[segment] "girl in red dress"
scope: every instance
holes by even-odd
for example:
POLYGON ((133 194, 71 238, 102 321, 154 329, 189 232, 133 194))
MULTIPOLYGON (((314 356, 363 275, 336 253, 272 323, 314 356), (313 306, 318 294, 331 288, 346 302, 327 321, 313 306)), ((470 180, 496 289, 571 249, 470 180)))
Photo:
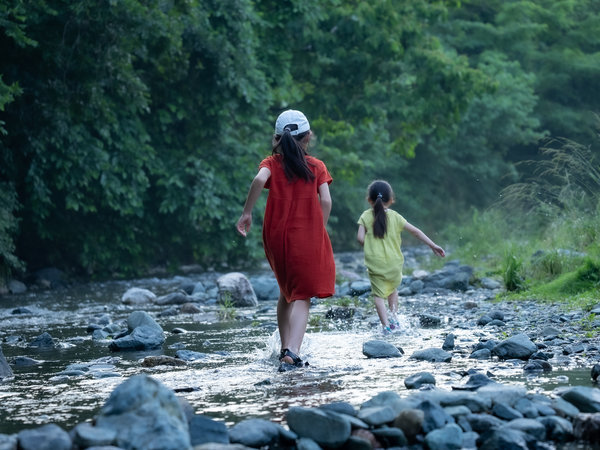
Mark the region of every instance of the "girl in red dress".
POLYGON ((302 366, 303 362, 298 355, 307 326, 311 297, 328 297, 333 295, 335 283, 335 266, 331 244, 325 227, 331 210, 332 203, 329 188, 332 178, 323 162, 307 154, 307 148, 312 134, 308 120, 301 111, 289 110, 281 113, 276 122, 272 154, 260 163, 258 172, 251 184, 242 214, 237 223, 237 231, 245 237, 252 224, 252 210, 264 187, 269 190, 263 225, 263 241, 265 253, 279 285, 280 293, 277 308, 278 326, 281 340, 280 371, 302 366))

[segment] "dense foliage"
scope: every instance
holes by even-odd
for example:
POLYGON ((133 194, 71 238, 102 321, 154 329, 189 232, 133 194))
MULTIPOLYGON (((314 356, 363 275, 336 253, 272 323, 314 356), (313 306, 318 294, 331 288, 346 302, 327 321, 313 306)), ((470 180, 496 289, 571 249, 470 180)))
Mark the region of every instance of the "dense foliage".
POLYGON ((427 231, 449 223, 473 206, 484 207, 497 199, 500 189, 517 179, 516 162, 534 157, 543 136, 567 137, 587 146, 592 143, 592 112, 600 110, 600 93, 595 82, 600 76, 600 0, 474 1, 385 0, 377 2, 329 0, 170 0, 34 1, 5 0, 0 5, 0 277, 27 266, 30 270, 50 264, 97 276, 130 275, 151 265, 210 264, 248 260, 260 255, 260 234, 256 229, 246 241, 233 232, 250 181, 261 158, 269 154, 273 120, 286 107, 305 111, 316 134, 312 151, 327 164, 335 180, 332 189, 334 205, 330 229, 336 251, 352 248, 356 219, 364 207, 365 187, 372 178, 387 178, 396 190, 398 211, 427 231))

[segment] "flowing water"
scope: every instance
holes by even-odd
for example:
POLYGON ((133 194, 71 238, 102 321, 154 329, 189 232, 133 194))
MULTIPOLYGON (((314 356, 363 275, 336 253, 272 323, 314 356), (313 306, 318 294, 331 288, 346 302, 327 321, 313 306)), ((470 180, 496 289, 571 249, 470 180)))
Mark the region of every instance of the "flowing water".
MULTIPOLYGON (((311 317, 322 318, 309 326, 300 356, 311 364, 302 369, 284 373, 277 373, 278 338, 276 328, 275 301, 260 302, 257 308, 240 308, 237 320, 217 320, 218 306, 204 307, 204 313, 156 318, 168 337, 161 350, 147 352, 111 352, 105 343, 93 341, 86 330, 93 317, 109 312, 113 321, 125 319, 132 310, 142 309, 154 316, 166 308, 157 306, 134 307, 121 305, 121 295, 131 286, 149 288, 158 295, 173 292, 182 282, 176 278, 167 280, 149 279, 132 282, 93 283, 55 290, 0 298, 0 335, 3 351, 8 360, 17 356, 26 356, 41 361, 39 365, 13 368, 15 379, 0 384, 0 433, 8 433, 50 422, 58 424, 67 429, 94 416, 113 390, 129 376, 145 372, 156 378, 188 400, 197 412, 219 419, 230 425, 247 418, 254 417, 283 422, 289 406, 312 406, 335 401, 346 401, 357 406, 381 391, 392 390, 407 396, 404 380, 407 376, 420 371, 428 371, 435 375, 438 387, 447 388, 464 383, 461 372, 473 368, 491 371, 499 380, 524 385, 533 391, 549 393, 555 388, 573 385, 591 385, 589 367, 573 365, 530 377, 524 376, 521 364, 495 361, 475 361, 468 358, 473 346, 480 338, 495 337, 479 328, 451 327, 452 317, 444 316, 445 324, 440 328, 420 328, 413 316, 427 306, 443 314, 443 305, 464 303, 466 294, 455 294, 441 298, 421 298, 401 299, 401 332, 383 338, 404 350, 405 356, 393 359, 367 359, 362 353, 362 343, 372 339, 383 339, 379 326, 373 326, 374 308, 367 304, 365 310, 370 317, 334 321, 323 318, 330 306, 324 300, 311 306, 311 317), (208 354, 208 356, 182 367, 162 366, 144 369, 139 362, 148 355, 175 355, 176 347, 208 354), (407 358, 416 350, 441 346, 445 335, 449 330, 456 335, 456 348, 450 363, 417 362, 407 358), (27 347, 30 341, 45 331, 58 341, 59 349, 38 350, 27 347), (96 364, 96 375, 69 376, 60 373, 73 363, 96 364), (11 312, 17 307, 28 307, 33 314, 16 315, 11 312), (185 329, 186 333, 172 333, 175 328, 185 329)), ((468 294, 469 300, 477 299, 477 292, 468 294)))

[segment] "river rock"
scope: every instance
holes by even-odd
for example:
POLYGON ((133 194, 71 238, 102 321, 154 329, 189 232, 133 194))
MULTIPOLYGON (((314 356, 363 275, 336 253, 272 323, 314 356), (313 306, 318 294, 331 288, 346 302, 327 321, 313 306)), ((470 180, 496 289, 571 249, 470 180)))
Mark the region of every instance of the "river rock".
POLYGON ((442 321, 440 317, 429 314, 418 314, 420 325, 424 328, 436 327, 440 325, 442 321))
POLYGON ((362 351, 364 355, 368 358, 386 358, 401 357, 401 353, 400 350, 388 342, 380 340, 372 340, 364 343, 362 351))
POLYGON ((600 364, 596 364, 592 367, 591 372, 591 376, 592 380, 597 381, 600 375, 600 364))
POLYGON ((276 447, 280 446, 280 441, 287 442, 293 442, 297 437, 295 434, 285 429, 280 425, 270 421, 262 419, 248 419, 240 422, 233 426, 229 432, 229 438, 232 443, 237 443, 254 448, 268 447, 272 446, 276 447))
POLYGON ((143 374, 130 377, 113 391, 95 419, 95 427, 115 430, 116 434, 113 444, 126 449, 151 448, 169 450, 191 449, 190 437, 188 423, 181 405, 173 391, 167 388, 161 382, 143 374))
POLYGON ((141 363, 142 367, 155 367, 160 365, 175 366, 186 366, 186 362, 181 359, 176 358, 165 355, 157 355, 155 356, 149 356, 145 357, 141 363))
POLYGON ((387 423, 391 423, 396 417, 396 413, 393 408, 387 405, 378 406, 364 407, 359 410, 357 417, 361 420, 370 425, 375 426, 379 426, 387 423))
POLYGON ((536 441, 541 441, 545 440, 546 436, 546 429, 544 425, 540 422, 536 420, 527 418, 517 418, 519 419, 514 419, 505 424, 502 428, 505 429, 507 428, 519 430, 532 437, 536 441))
POLYGON ((442 349, 447 351, 449 350, 453 350, 455 346, 455 336, 453 333, 449 333, 445 338, 442 347, 442 349))
POLYGON ((358 280, 350 283, 350 294, 354 296, 359 296, 366 293, 371 291, 371 286, 370 281, 366 280, 358 280))
POLYGON ((68 433, 56 424, 47 424, 37 428, 20 431, 18 434, 18 448, 21 450, 71 450, 73 444, 71 438, 68 433))
POLYGON ((573 431, 574 435, 577 439, 581 439, 592 442, 600 442, 600 413, 588 414, 583 413, 576 416, 573 422, 573 431))
POLYGON ((272 276, 261 276, 257 277, 254 277, 250 279, 251 284, 258 300, 275 300, 279 298, 280 290, 276 279, 272 276))
POLYGON ((573 440, 573 424, 567 419, 557 416, 548 416, 537 419, 540 423, 544 425, 546 430, 546 437, 554 441, 561 442, 565 442, 573 440))
POLYGON ((409 376, 404 381, 405 387, 408 389, 418 389, 425 384, 435 385, 436 381, 434 377, 431 373, 427 372, 420 372, 409 376))
POLYGON ((450 423, 454 423, 454 419, 436 402, 433 402, 429 400, 426 400, 417 405, 416 407, 424 413, 424 419, 422 425, 423 430, 426 434, 433 430, 441 428, 450 423))
POLYGON ((482 360, 486 360, 491 358, 491 350, 487 349, 488 348, 484 348, 475 351, 471 353, 472 354, 468 357, 471 359, 482 360))
POLYGON ((189 421, 189 428, 191 444, 193 446, 209 443, 229 444, 230 440, 229 435, 229 430, 225 424, 205 416, 194 414, 189 421))
MULTIPOLYGON (((407 445, 407 441, 406 437, 404 433, 400 428, 392 427, 380 427, 382 428, 377 428, 371 431, 374 437, 375 437, 377 442, 381 442, 385 448, 396 447, 404 447, 407 445)), ((381 444, 380 446, 375 446, 372 448, 381 448, 381 444)))
POLYGON ((7 285, 8 291, 12 294, 22 294, 26 292, 27 291, 27 287, 23 282, 16 280, 13 279, 8 282, 8 287, 7 285))
POLYGON ((412 440, 415 436, 421 432, 423 423, 425 419, 425 415, 422 410, 414 408, 407 408, 399 413, 394 420, 393 426, 401 429, 407 438, 412 440))
POLYGON ((309 438, 313 440, 322 447, 339 447, 350 437, 351 431, 350 421, 339 414, 329 414, 325 411, 315 408, 291 407, 288 411, 286 417, 289 428, 300 437, 309 438))
POLYGON ((537 351, 537 346, 531 341, 527 335, 523 334, 517 334, 501 342, 492 349, 492 354, 499 357, 501 359, 527 359, 537 351))
POLYGON ((45 332, 35 338, 27 345, 31 348, 46 349, 52 349, 56 347, 55 341, 49 333, 45 332))
POLYGON ((506 429, 498 427, 489 433, 490 434, 485 435, 485 438, 478 450, 496 450, 500 449, 523 450, 529 450, 527 435, 519 430, 513 429, 506 429))
POLYGON ((193 303, 186 303, 181 306, 180 314, 197 314, 202 312, 203 310, 197 305, 193 303))
POLYGON ((0 345, 0 381, 6 380, 14 378, 14 375, 2 351, 2 347, 0 345))
POLYGON ((157 297, 153 302, 159 305, 181 305, 192 302, 195 299, 183 291, 178 291, 163 296, 157 297))
POLYGON ((110 343, 109 348, 114 351, 127 350, 145 350, 159 348, 165 341, 164 333, 162 328, 150 315, 143 311, 134 311, 128 317, 127 321, 129 334, 123 337, 119 337, 110 343))
POLYGON ((575 387, 569 388, 560 393, 561 397, 575 406, 582 412, 587 413, 596 413, 600 412, 600 389, 581 386, 577 386, 575 387))
POLYGON ((121 300, 122 303, 130 305, 140 305, 152 303, 157 298, 154 293, 147 289, 132 287, 125 292, 122 297, 121 300))
POLYGON ((182 349, 183 350, 178 350, 176 353, 176 358, 178 358, 184 361, 193 361, 205 359, 209 357, 209 354, 194 351, 182 349))
POLYGON ((432 362, 450 362, 452 358, 451 354, 441 349, 435 348, 426 349, 414 352, 410 357, 410 359, 421 360, 432 362))
POLYGON ((457 425, 453 423, 447 425, 442 428, 431 431, 425 437, 425 442, 429 450, 446 450, 461 449, 463 442, 463 430, 457 425))
POLYGON ((79 424, 72 430, 71 434, 73 441, 73 443, 79 447, 84 448, 103 446, 108 446, 116 439, 116 430, 96 427, 91 424, 92 423, 84 422, 79 424))
POLYGON ((225 304, 230 301, 234 307, 253 307, 258 305, 258 300, 250 282, 244 274, 237 272, 233 272, 220 276, 217 281, 218 289, 218 295, 217 302, 220 304, 225 304))
MULTIPOLYGON (((24 356, 16 356, 18 357, 14 357, 11 361, 11 364, 15 366, 16 367, 23 367, 34 366, 42 363, 41 362, 41 361, 28 357, 24 356)), ((0 349, 0 355, 1 353, 1 347, 0 349)), ((0 358, 1 360, 1 355, 0 358)))

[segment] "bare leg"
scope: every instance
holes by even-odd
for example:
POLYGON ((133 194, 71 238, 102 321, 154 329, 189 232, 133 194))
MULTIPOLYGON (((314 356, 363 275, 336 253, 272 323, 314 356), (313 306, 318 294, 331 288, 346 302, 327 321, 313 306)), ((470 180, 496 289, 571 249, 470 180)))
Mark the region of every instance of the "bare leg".
POLYGON ((389 325, 386 309, 384 302, 384 299, 380 297, 374 296, 374 300, 377 312, 381 322, 384 327, 388 327, 389 325))
MULTIPOLYGON (((310 306, 310 300, 298 300, 288 303, 284 297, 280 295, 277 307, 277 312, 278 324, 281 340, 281 349, 288 349, 298 356, 300 349, 307 326, 310 306)), ((289 363, 293 363, 291 358, 287 357, 283 360, 289 363)))
POLYGON ((393 315, 397 314, 398 310, 398 292, 396 288, 388 297, 388 302, 389 308, 391 312, 393 315))

